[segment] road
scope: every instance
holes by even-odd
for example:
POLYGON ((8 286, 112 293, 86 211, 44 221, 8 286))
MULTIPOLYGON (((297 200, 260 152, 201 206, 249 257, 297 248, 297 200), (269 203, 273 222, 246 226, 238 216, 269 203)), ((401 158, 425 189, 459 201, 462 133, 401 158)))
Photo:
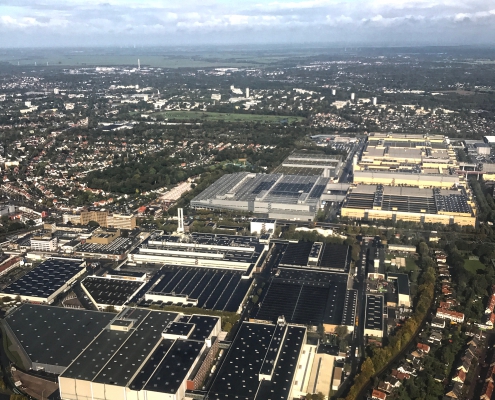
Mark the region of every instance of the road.
POLYGON ((352 178, 353 170, 353 158, 356 153, 359 157, 364 149, 366 143, 364 139, 360 139, 358 143, 348 155, 343 169, 341 175, 339 179, 339 183, 347 183, 351 182, 352 178))

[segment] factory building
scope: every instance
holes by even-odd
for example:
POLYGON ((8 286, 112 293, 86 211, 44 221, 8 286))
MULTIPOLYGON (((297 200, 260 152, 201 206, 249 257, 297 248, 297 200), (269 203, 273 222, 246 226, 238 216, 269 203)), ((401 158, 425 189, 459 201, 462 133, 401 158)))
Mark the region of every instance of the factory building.
POLYGON ((306 340, 307 333, 305 327, 287 324, 283 318, 278 319, 277 324, 267 324, 248 322, 243 322, 218 372, 208 393, 207 398, 211 400, 242 399, 263 400, 270 399, 291 400, 294 396, 296 383, 295 379, 298 369, 303 367, 300 362, 306 340))
POLYGON ((368 294, 366 297, 365 320, 364 327, 364 335, 369 336, 381 338, 383 337, 384 325, 384 313, 385 309, 384 304, 384 297, 381 295, 372 295, 368 294))
POLYGON ((257 237, 249 236, 221 235, 195 233, 188 235, 164 235, 154 234, 148 238, 128 255, 128 261, 135 263, 153 263, 179 265, 236 270, 243 271, 250 275, 260 260, 261 254, 267 250, 267 245, 261 243, 257 237))
POLYGON ((461 178, 456 174, 449 175, 445 174, 405 173, 395 172, 367 171, 359 170, 354 172, 353 184, 377 185, 392 186, 406 186, 422 188, 430 188, 451 189, 454 187, 459 186, 461 178))
POLYGON ((434 223, 468 225, 474 227, 476 223, 475 205, 462 187, 456 190, 434 189, 424 189, 409 187, 394 187, 378 185, 359 185, 351 187, 342 205, 341 216, 353 219, 378 220, 409 221, 423 223, 434 223))
POLYGON ((321 153, 316 154, 302 151, 297 151, 288 156, 282 163, 276 172, 291 175, 320 175, 327 178, 336 178, 340 173, 342 165, 342 156, 338 155, 328 155, 321 153))
POLYGON ((274 219, 284 219, 312 221, 320 207, 322 194, 324 193, 329 182, 329 178, 313 175, 306 176, 275 174, 259 174, 243 172, 223 176, 197 196, 191 202, 191 207, 198 209, 219 209, 248 212, 252 212, 259 216, 274 219))
POLYGON ((61 374, 68 366, 101 331, 115 317, 114 313, 99 312, 77 309, 31 304, 23 304, 2 319, 2 325, 12 344, 11 351, 17 353, 22 364, 17 367, 55 374, 61 374))
POLYGON ((23 276, 11 283, 1 291, 0 296, 6 296, 13 297, 20 296, 21 300, 36 303, 52 303, 57 296, 69 288, 72 283, 85 273, 85 261, 78 259, 56 258, 51 258, 43 262, 23 276))
POLYGON ((60 397, 64 400, 85 400, 89 399, 110 400, 120 399, 135 400, 147 399, 152 400, 164 399, 169 400, 181 400, 185 398, 187 390, 202 389, 199 385, 203 382, 210 370, 218 350, 218 336, 221 331, 221 322, 219 317, 199 315, 188 315, 135 308, 124 308, 76 358, 59 377, 60 397))
POLYGON ((456 169, 457 165, 456 153, 445 136, 437 135, 419 135, 415 134, 381 133, 371 133, 368 138, 368 141, 360 160, 354 166, 354 171, 368 170, 377 171, 409 172, 416 173, 451 174, 456 169))

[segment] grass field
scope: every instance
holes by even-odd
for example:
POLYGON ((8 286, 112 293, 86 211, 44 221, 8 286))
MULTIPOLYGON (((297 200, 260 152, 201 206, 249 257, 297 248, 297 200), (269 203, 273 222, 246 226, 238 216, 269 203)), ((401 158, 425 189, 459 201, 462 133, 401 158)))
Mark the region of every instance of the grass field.
POLYGON ((306 118, 300 117, 293 117, 269 115, 247 114, 223 113, 192 111, 168 111, 151 114, 154 116, 160 115, 171 120, 177 119, 178 120, 189 120, 212 121, 239 122, 253 122, 274 123, 278 123, 285 121, 290 124, 294 122, 299 122, 304 120, 306 118))
POLYGON ((476 274, 478 269, 484 270, 486 269, 485 265, 478 260, 466 260, 464 264, 464 268, 474 274, 476 274))
POLYGON ((415 259, 412 257, 406 257, 406 268, 405 268, 407 272, 414 271, 415 271, 419 268, 416 263, 415 259))

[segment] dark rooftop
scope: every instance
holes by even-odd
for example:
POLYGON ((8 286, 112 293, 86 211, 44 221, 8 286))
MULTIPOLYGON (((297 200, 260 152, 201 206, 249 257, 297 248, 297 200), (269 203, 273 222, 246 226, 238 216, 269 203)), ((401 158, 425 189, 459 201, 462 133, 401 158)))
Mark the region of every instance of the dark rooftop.
POLYGON ((82 260, 52 258, 45 261, 40 264, 21 278, 7 286, 1 292, 7 295, 16 295, 37 297, 42 298, 47 298, 58 290, 76 275, 81 272, 82 260))
POLYGON ((306 328, 287 325, 281 328, 276 329, 276 325, 244 322, 241 326, 221 366, 208 394, 209 400, 225 400, 229 399, 250 400, 269 400, 288 399, 297 366, 297 361, 304 342, 306 328), (264 368, 264 362, 270 349, 280 350, 279 357, 274 359, 272 380, 267 379, 260 381, 259 375, 264 368), (286 334, 281 340, 274 340, 274 335, 278 338, 281 332, 286 334))
POLYGON ((20 344, 28 355, 32 362, 67 367, 116 315, 113 313, 109 313, 31 304, 23 304, 4 319, 13 332, 20 344))
POLYGON ((384 299, 382 295, 366 295, 366 306, 365 325, 365 329, 381 331, 383 330, 383 323, 384 303, 384 299))
POLYGON ((101 277, 95 277, 91 276, 84 279, 81 283, 90 294, 97 304, 119 306, 124 305, 132 296, 145 282, 116 279, 112 279, 101 277))

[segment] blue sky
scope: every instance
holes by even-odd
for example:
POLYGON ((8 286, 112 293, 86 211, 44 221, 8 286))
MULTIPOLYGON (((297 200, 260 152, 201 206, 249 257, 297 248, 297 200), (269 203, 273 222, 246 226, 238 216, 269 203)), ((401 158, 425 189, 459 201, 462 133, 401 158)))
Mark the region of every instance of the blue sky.
POLYGON ((111 0, 107 1, 87 0, 0 0, 0 47, 124 45, 156 45, 262 43, 303 43, 314 42, 335 44, 392 45, 495 44, 495 0, 292 0, 287 1, 249 0, 228 1, 224 0, 111 0))

